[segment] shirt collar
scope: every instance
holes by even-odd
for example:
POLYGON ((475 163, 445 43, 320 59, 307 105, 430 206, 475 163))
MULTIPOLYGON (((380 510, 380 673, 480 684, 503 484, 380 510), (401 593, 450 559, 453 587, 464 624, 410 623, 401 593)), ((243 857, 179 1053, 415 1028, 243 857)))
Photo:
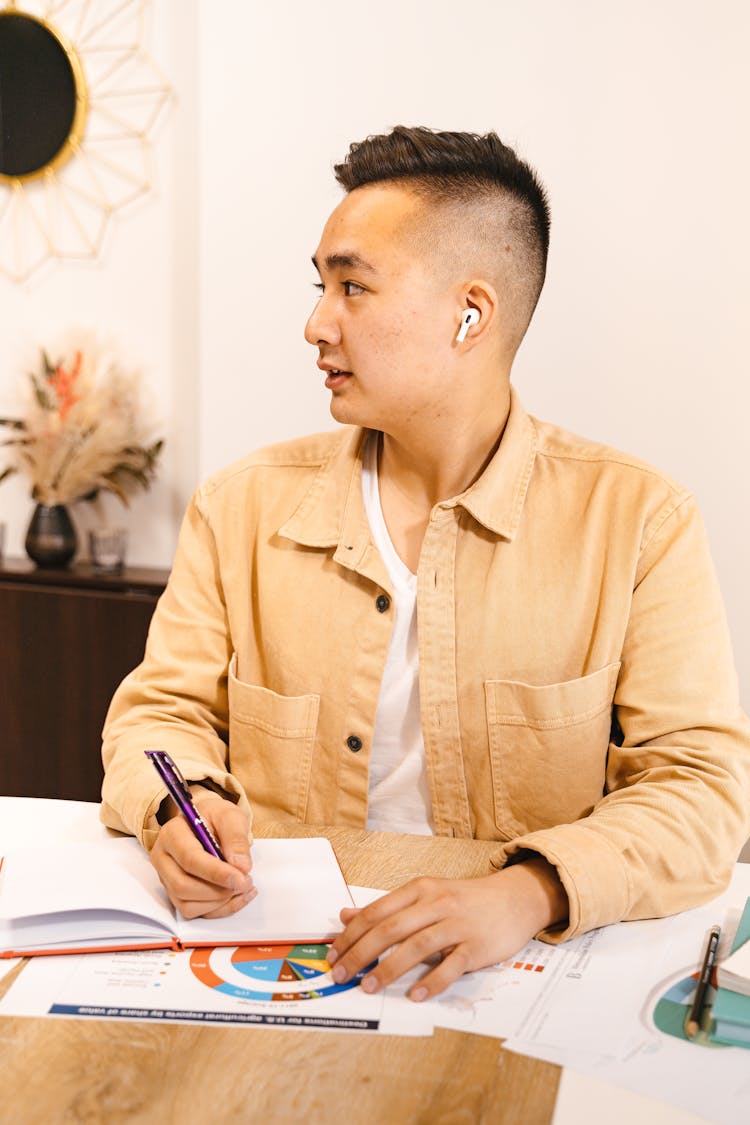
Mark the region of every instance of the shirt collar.
POLYGON ((517 531, 533 468, 537 449, 537 432, 533 421, 523 408, 515 389, 510 387, 510 411, 502 437, 495 453, 482 475, 464 492, 439 506, 446 508, 461 505, 480 523, 490 531, 509 540, 513 539, 517 531))
MULTIPOLYGON (((357 567, 370 547, 369 528, 362 501, 361 486, 362 457, 366 438, 370 431, 355 427, 347 427, 327 458, 321 465, 312 484, 293 513, 280 529, 279 534, 303 545, 321 548, 338 547, 336 557, 346 565, 357 567)), ((525 411, 513 387, 511 388, 510 412, 498 449, 480 478, 460 495, 442 502, 439 506, 446 509, 460 505, 488 530, 509 540, 514 537, 517 530, 536 455, 536 430, 532 420, 525 411)))

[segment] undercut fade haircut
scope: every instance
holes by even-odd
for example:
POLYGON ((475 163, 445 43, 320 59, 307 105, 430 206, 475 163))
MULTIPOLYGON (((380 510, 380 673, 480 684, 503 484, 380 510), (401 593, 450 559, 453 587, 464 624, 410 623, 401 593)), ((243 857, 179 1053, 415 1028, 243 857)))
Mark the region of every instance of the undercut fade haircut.
POLYGON ((549 244, 550 216, 546 192, 535 171, 493 132, 482 135, 465 132, 434 131, 425 127, 396 126, 387 134, 372 135, 360 142, 352 143, 344 160, 334 166, 335 177, 347 193, 370 184, 391 181, 407 186, 428 203, 464 208, 477 208, 482 222, 496 209, 499 223, 489 223, 503 239, 508 235, 517 247, 514 287, 521 305, 516 345, 520 342, 539 298, 545 277, 549 244))

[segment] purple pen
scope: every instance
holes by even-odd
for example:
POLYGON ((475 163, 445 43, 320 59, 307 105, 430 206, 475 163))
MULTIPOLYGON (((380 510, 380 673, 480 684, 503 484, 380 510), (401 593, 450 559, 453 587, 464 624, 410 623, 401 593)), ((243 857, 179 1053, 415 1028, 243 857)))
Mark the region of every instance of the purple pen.
POLYGON ((200 815, 194 803, 186 782, 180 771, 167 752, 155 750, 146 750, 145 753, 159 774, 180 813, 185 819, 190 829, 205 851, 223 861, 225 858, 217 842, 206 823, 200 815))

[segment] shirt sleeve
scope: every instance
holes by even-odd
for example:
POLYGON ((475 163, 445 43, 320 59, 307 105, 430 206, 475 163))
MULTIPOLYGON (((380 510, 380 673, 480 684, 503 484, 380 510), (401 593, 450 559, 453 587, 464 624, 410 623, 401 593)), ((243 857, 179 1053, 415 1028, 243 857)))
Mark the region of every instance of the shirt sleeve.
POLYGON ((200 491, 190 504, 183 521, 171 577, 152 618, 143 662, 120 685, 111 703, 104 727, 102 752, 105 771, 101 817, 107 826, 135 835, 150 849, 158 834, 157 811, 167 792, 144 753, 147 748, 168 751, 188 781, 209 780, 230 798, 250 812, 245 793, 227 768, 228 716, 228 670, 232 644, 214 537, 203 511, 200 491))
POLYGON ((544 855, 556 868, 570 900, 568 926, 539 935, 549 940, 561 940, 616 921, 662 916, 692 907, 717 895, 726 885, 739 850, 750 832, 750 724, 741 710, 726 617, 700 514, 690 495, 658 520, 641 549, 614 700, 613 731, 608 753, 605 793, 589 815, 578 821, 533 832, 514 840, 497 858, 497 867, 522 858, 528 851, 544 855))

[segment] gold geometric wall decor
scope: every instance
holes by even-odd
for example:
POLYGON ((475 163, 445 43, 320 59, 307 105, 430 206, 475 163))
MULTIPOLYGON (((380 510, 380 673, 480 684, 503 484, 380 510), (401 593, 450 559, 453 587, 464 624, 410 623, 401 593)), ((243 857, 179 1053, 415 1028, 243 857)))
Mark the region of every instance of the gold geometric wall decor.
POLYGON ((4 0, 0 0, 0 274, 22 283, 49 259, 88 259, 98 256, 113 213, 149 191, 152 183, 149 137, 170 95, 170 87, 144 45, 146 12, 150 0, 4 0))

